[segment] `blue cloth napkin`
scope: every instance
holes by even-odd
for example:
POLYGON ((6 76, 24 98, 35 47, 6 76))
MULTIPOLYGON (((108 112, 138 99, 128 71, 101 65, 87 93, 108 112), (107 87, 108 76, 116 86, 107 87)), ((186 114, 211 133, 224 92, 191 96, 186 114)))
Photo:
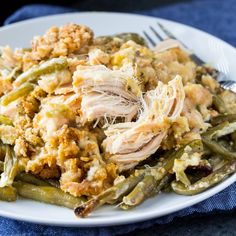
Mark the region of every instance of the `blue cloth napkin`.
MULTIPOLYGON (((235 183, 216 195, 200 203, 193 206, 169 215, 159 218, 139 223, 121 226, 92 228, 73 228, 46 226, 12 220, 0 217, 0 235, 14 235, 19 234, 28 236, 41 235, 84 235, 88 236, 93 235, 115 235, 128 233, 136 229, 140 229, 147 228, 155 224, 163 224, 171 222, 174 219, 180 217, 185 217, 191 215, 212 213, 218 211, 226 211, 236 208, 236 183, 235 183)), ((172 5, 165 7, 152 9, 143 11, 139 11, 139 13, 154 16, 161 17, 181 22, 204 30, 221 38, 235 46, 236 46, 236 34, 235 30, 236 24, 236 7, 235 0, 220 1, 216 0, 196 0, 188 2, 172 5)), ((70 12, 75 12, 75 9, 48 5, 29 5, 22 8, 17 11, 5 21, 5 24, 9 24, 15 22, 40 16, 70 12)))

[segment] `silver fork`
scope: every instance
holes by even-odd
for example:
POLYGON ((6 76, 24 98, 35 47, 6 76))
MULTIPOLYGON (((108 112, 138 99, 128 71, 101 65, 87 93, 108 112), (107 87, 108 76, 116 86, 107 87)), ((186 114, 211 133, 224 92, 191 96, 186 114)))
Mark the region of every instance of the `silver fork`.
MULTIPOLYGON (((215 69, 217 73, 216 74, 215 79, 220 83, 221 87, 227 90, 229 90, 235 93, 236 93, 236 81, 230 80, 228 79, 226 74, 222 72, 215 69)), ((182 42, 175 37, 171 32, 164 27, 161 23, 157 22, 157 24, 162 31, 167 37, 168 38, 178 40, 182 45, 185 48, 189 51, 190 51, 188 47, 182 42)), ((190 57, 197 65, 201 66, 207 63, 204 62, 204 61, 195 54, 191 52, 190 57)), ((156 46, 157 42, 146 32, 148 31, 143 31, 143 33, 146 38, 150 43, 153 47, 156 46)), ((149 26, 149 28, 160 42, 166 40, 151 26, 149 26)))

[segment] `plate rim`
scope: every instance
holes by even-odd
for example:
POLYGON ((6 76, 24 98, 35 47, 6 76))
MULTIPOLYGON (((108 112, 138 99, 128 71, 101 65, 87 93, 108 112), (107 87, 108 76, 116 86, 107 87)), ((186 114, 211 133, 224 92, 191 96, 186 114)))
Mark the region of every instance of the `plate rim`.
POLYGON ((174 23, 179 25, 182 26, 187 27, 193 30, 199 31, 199 32, 218 40, 225 45, 226 45, 232 48, 230 49, 236 50, 236 47, 235 47, 229 43, 220 38, 201 29, 197 27, 194 27, 190 25, 177 21, 166 19, 167 18, 158 17, 147 15, 140 13, 131 13, 115 11, 78 11, 74 12, 71 12, 49 15, 37 17, 31 19, 27 19, 17 22, 12 23, 8 25, 4 25, 0 27, 0 32, 9 29, 23 25, 30 23, 33 23, 34 21, 38 21, 50 18, 52 19, 55 18, 62 16, 76 15, 80 14, 84 15, 89 14, 98 14, 115 15, 113 14, 122 15, 131 15, 133 16, 147 18, 160 20, 164 22, 174 23))
MULTIPOLYGON (((157 218, 171 214, 201 202, 224 190, 236 181, 236 173, 235 173, 221 183, 210 189, 200 194, 196 195, 194 199, 191 199, 175 206, 173 206, 161 211, 161 214, 157 212, 146 213, 140 214, 134 217, 125 218, 121 220, 117 221, 112 220, 104 222, 104 219, 99 221, 99 219, 94 218, 90 218, 90 221, 86 221, 80 220, 76 221, 64 220, 64 221, 56 219, 57 220, 51 219, 50 221, 36 218, 31 216, 29 217, 20 215, 12 212, 8 212, 0 209, 0 216, 6 217, 12 219, 33 223, 41 224, 45 225, 71 227, 89 227, 110 226, 127 225, 125 224, 135 223, 152 219, 157 218)), ((0 33, 6 31, 4 30, 13 29, 19 27, 23 27, 28 24, 49 19, 65 16, 81 15, 91 15, 96 14, 103 15, 101 14, 111 15, 115 14, 121 16, 123 15, 140 17, 153 19, 176 24, 182 27, 186 27, 204 34, 209 37, 213 38, 236 52, 236 48, 232 45, 217 37, 198 28, 181 23, 177 21, 174 21, 163 18, 134 13, 113 12, 99 11, 84 11, 80 12, 71 12, 67 13, 44 16, 39 17, 25 20, 8 25, 0 27, 0 33)))

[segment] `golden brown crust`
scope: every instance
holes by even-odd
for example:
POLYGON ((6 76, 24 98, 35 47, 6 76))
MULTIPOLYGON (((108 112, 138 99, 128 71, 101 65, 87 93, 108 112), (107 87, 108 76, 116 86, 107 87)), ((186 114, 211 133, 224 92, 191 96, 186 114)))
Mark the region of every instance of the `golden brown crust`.
POLYGON ((32 44, 32 51, 26 52, 19 51, 18 54, 19 57, 22 57, 23 69, 25 70, 34 65, 39 63, 40 61, 62 56, 68 56, 68 55, 76 52, 89 45, 93 42, 93 34, 92 30, 88 27, 83 25, 77 25, 72 23, 61 27, 53 27, 48 30, 43 36, 38 36, 33 39, 32 44))

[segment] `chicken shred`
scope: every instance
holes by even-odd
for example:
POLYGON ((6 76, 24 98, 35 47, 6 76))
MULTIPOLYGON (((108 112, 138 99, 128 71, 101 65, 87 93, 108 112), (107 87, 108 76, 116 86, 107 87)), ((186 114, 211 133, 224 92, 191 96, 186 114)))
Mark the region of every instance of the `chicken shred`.
POLYGON ((173 122, 179 117, 182 110, 185 96, 181 77, 178 76, 166 85, 160 82, 155 90, 148 91, 143 99, 142 106, 142 111, 136 122, 120 123, 110 126, 105 133, 107 137, 103 143, 104 149, 111 155, 109 159, 117 163, 123 163, 130 164, 130 162, 135 162, 135 164, 145 159, 154 153, 159 148, 162 141, 167 134, 167 132, 173 122))
POLYGON ((119 70, 112 70, 100 65, 101 66, 78 66, 76 71, 73 77, 73 84, 75 92, 82 94, 81 112, 82 112, 84 121, 91 121, 102 118, 105 118, 106 122, 109 119, 113 120, 119 117, 123 118, 127 121, 131 121, 138 112, 139 106, 139 97, 141 94, 141 90, 138 84, 138 82, 134 77, 132 68, 129 66, 127 72, 123 72, 124 68, 119 70))

